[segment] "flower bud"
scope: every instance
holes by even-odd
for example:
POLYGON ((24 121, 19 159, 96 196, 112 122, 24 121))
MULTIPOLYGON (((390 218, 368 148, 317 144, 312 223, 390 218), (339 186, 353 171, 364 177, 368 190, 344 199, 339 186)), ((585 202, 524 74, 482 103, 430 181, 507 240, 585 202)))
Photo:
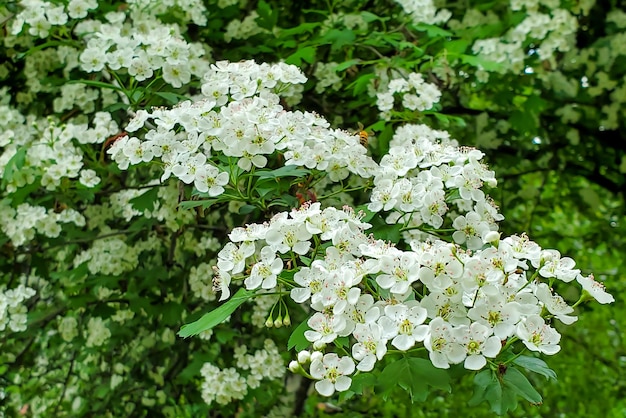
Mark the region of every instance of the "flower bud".
POLYGON ((265 323, 265 326, 268 328, 272 328, 274 324, 274 322, 271 316, 269 317, 268 317, 265 323))
POLYGON ((308 362, 311 358, 311 354, 309 351, 305 350, 301 351, 300 351, 297 356, 297 359, 300 364, 304 364, 308 362))
POLYGON ((490 231, 486 233, 485 233, 483 237, 483 242, 488 243, 490 243, 497 247, 498 244, 500 239, 500 233, 496 231, 490 231))
POLYGON ((287 313, 283 319, 283 325, 286 326, 290 326, 291 324, 291 322, 289 314, 287 313))
POLYGON ((283 326, 283 321, 281 315, 274 320, 274 327, 279 328, 283 326))
POLYGON ((288 367, 291 372, 296 373, 300 370, 301 370, 301 366, 297 361, 293 360, 289 363, 289 365, 288 367))
POLYGON ((319 351, 315 351, 311 354, 310 358, 311 362, 318 360, 321 361, 323 357, 323 353, 319 351))

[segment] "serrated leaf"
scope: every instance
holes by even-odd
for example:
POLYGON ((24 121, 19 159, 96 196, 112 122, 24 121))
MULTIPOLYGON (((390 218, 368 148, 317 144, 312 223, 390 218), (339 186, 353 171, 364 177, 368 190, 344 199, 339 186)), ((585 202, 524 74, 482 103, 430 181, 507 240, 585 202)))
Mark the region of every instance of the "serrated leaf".
POLYGON ((341 72, 351 67, 360 63, 362 61, 359 59, 350 59, 352 60, 345 61, 335 66, 334 69, 335 72, 341 72))
POLYGON ((301 48, 289 56, 285 59, 285 63, 300 66, 302 65, 302 60, 310 64, 314 62, 316 53, 316 48, 311 46, 301 48))
POLYGON ((303 177, 309 174, 310 170, 306 169, 293 165, 287 165, 274 170, 260 170, 253 174, 261 179, 273 178, 290 177, 303 177))
POLYGON ((370 387, 370 388, 375 386, 377 381, 376 377, 370 373, 361 373, 352 377, 352 383, 349 390, 357 394, 363 394, 363 389, 370 387))
POLYGON ((430 38, 437 37, 449 37, 454 34, 441 28, 438 26, 421 23, 413 26, 416 30, 426 32, 430 38))
POLYGON ((15 171, 19 170, 24 166, 27 149, 26 147, 20 147, 17 151, 9 160, 6 164, 4 171, 2 175, 2 183, 3 187, 9 182, 13 179, 15 171))
POLYGON ((288 350, 294 349, 299 352, 306 349, 311 343, 306 339, 304 335, 305 331, 312 329, 308 325, 308 317, 294 330, 288 340, 287 347, 288 350))
POLYGON ((549 379, 557 380, 557 376, 554 370, 550 369, 548 365, 544 361, 540 359, 535 357, 525 356, 519 356, 512 362, 515 364, 528 370, 533 372, 544 376, 549 379))
POLYGON ((168 92, 155 92, 156 95, 163 98, 168 102, 171 104, 176 104, 182 101, 189 100, 187 97, 179 94, 168 92))
POLYGON ((382 372, 379 377, 379 386, 383 387, 385 391, 389 390, 397 385, 407 391, 411 397, 412 401, 424 401, 430 392, 429 387, 450 391, 449 376, 445 370, 435 368, 429 360, 418 358, 403 358, 399 360, 389 364, 382 372))
POLYGON ((290 36, 307 32, 312 32, 321 25, 319 22, 306 22, 299 25, 295 27, 287 29, 281 29, 278 33, 279 37, 282 38, 288 37, 290 36))
POLYGON ((353 82, 346 86, 345 90, 353 89, 353 96, 358 97, 367 90, 369 84, 372 79, 376 78, 376 74, 365 74, 360 76, 353 82))
POLYGON ((133 208, 137 210, 142 212, 146 210, 153 210, 155 206, 155 203, 158 199, 158 191, 159 187, 152 187, 145 192, 141 195, 136 197, 129 200, 129 202, 133 208))
POLYGON ((89 86, 101 88, 106 89, 110 89, 120 91, 124 91, 124 89, 120 87, 107 83, 94 80, 87 80, 81 79, 79 80, 69 80, 65 83, 68 84, 84 84, 89 86))
POLYGON ((228 301, 216 309, 203 315, 201 318, 194 322, 182 326, 178 333, 179 336, 184 338, 195 335, 212 328, 221 323, 237 309, 242 304, 253 296, 256 292, 240 288, 228 301))
POLYGON ((197 200, 183 201, 179 203, 179 206, 184 209, 189 209, 197 207, 202 206, 203 210, 208 208, 214 204, 219 202, 219 200, 217 199, 209 199, 207 200, 197 200))
POLYGON ((503 376, 503 383, 520 396, 532 403, 537 404, 542 403, 542 398, 525 376, 520 371, 513 367, 509 367, 503 376))

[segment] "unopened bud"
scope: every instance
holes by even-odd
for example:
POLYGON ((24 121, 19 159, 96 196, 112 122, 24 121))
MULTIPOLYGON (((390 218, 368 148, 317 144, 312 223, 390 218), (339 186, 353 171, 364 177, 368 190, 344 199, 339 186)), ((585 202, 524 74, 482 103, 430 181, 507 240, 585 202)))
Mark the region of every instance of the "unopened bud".
POLYGON ((279 328, 283 326, 283 321, 281 317, 280 316, 274 320, 274 326, 277 328, 279 328))
POLYGON ((293 360, 289 363, 289 365, 288 367, 291 372, 296 373, 300 370, 301 370, 301 366, 297 361, 293 360))
POLYGON ((315 351, 311 354, 310 358, 311 362, 318 360, 321 361, 323 357, 323 353, 319 351, 315 351))
POLYGON ((268 317, 265 323, 265 326, 268 328, 272 328, 274 324, 272 317, 268 317))
POLYGON ((291 322, 289 314, 287 313, 283 319, 283 325, 286 326, 290 326, 291 324, 291 322))
POLYGON ((300 351, 297 356, 297 359, 300 364, 304 364, 308 362, 311 358, 311 354, 309 351, 305 350, 301 351, 300 351))
POLYGON ((486 243, 490 243, 494 245, 495 247, 499 243, 500 237, 500 233, 496 231, 489 231, 484 235, 483 240, 486 243))

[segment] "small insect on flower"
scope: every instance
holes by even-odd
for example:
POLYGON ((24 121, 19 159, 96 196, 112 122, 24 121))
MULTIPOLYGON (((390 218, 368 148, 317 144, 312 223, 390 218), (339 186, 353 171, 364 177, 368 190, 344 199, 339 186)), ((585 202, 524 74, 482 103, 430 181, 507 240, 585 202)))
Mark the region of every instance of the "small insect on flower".
POLYGON ((369 134, 364 129, 364 127, 362 123, 358 122, 359 132, 358 131, 359 137, 360 144, 366 147, 368 146, 368 142, 369 134))
POLYGON ((129 135, 124 131, 121 132, 107 139, 103 146, 103 149, 106 149, 117 141, 123 137, 129 135))

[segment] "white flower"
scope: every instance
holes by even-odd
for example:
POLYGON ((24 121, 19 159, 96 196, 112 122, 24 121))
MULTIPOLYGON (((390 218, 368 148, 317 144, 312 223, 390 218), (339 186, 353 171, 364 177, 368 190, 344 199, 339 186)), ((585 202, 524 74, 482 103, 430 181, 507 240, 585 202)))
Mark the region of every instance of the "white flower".
POLYGON ((358 323, 355 328, 353 334, 357 342, 352 348, 352 352, 354 359, 359 360, 357 367, 358 370, 366 372, 372 370, 375 364, 376 360, 381 360, 387 352, 387 340, 382 337, 383 332, 381 324, 371 323, 366 324, 358 323))
POLYGON ((384 289, 389 289, 391 293, 398 294, 405 294, 412 283, 418 280, 420 271, 417 255, 412 252, 405 252, 398 254, 390 260, 391 257, 382 257, 380 266, 383 273, 376 277, 376 282, 384 289))
POLYGON ((96 185, 100 183, 101 179, 97 176, 95 171, 90 169, 84 169, 86 170, 81 170, 80 178, 79 179, 80 183, 89 188, 95 187, 96 185))
POLYGON ((467 352, 465 348, 460 343, 456 342, 451 332, 453 327, 441 317, 436 317, 429 324, 429 330, 423 344, 429 352, 429 357, 434 366, 440 368, 445 369, 449 368, 449 364, 457 364, 461 362, 466 358, 467 352))
POLYGON ((340 358, 336 353, 329 353, 324 355, 321 360, 317 359, 312 361, 310 369, 311 376, 319 381, 315 384, 316 391, 324 396, 330 396, 336 391, 345 391, 349 389, 352 379, 347 375, 351 375, 355 369, 355 365, 353 359, 347 356, 340 358))
POLYGON ((422 307, 416 302, 409 304, 388 305, 384 308, 384 316, 381 316, 378 323, 383 327, 383 338, 388 339, 393 338, 391 344, 400 350, 405 351, 411 348, 417 342, 423 341, 427 334, 429 329, 428 325, 423 325, 427 315, 426 309, 422 307))
POLYGON ((559 343, 561 336, 557 331, 545 323, 544 319, 538 315, 531 315, 523 321, 518 324, 517 331, 517 335, 522 341, 528 349, 550 355, 556 354, 560 349, 559 343))
POLYGON ((229 177, 228 173, 219 171, 219 169, 209 164, 207 164, 198 169, 194 183, 194 185, 199 192, 207 193, 211 197, 218 196, 224 192, 224 187, 229 181, 229 177))
POLYGON ((333 342, 338 336, 338 332, 345 328, 345 321, 341 316, 327 315, 317 311, 307 322, 311 330, 305 331, 304 335, 307 340, 313 343, 314 348, 320 348, 326 344, 333 342))
POLYGON ((232 274, 236 274, 241 272, 244 270, 246 259, 254 254, 255 250, 254 243, 248 242, 244 242, 239 246, 229 241, 218 254, 218 260, 217 265, 220 270, 225 271, 232 271, 232 274))
POLYGON ((558 250, 544 250, 541 254, 541 259, 543 264, 539 270, 539 272, 543 277, 550 278, 554 277, 565 282, 569 282, 575 279, 580 272, 580 269, 574 269, 575 261, 568 257, 562 257, 558 250))
POLYGON ((308 231, 303 223, 288 219, 286 213, 280 213, 272 218, 269 229, 266 234, 266 241, 274 250, 283 254, 290 250, 301 255, 306 254, 311 245, 310 241, 312 234, 308 231))
POLYGON ((539 283, 535 289, 535 294, 538 300, 543 303, 546 309, 564 324, 569 325, 577 320, 577 316, 568 316, 575 310, 565 302, 561 296, 555 293, 553 293, 546 283, 539 283))
POLYGON ((576 280, 582 285, 584 291, 588 292, 590 295, 600 303, 603 304, 611 303, 615 301, 613 296, 605 291, 605 288, 603 284, 595 280, 593 274, 586 277, 579 274, 576 276, 576 280))
POLYGON ((497 356, 502 346, 499 338, 492 335, 491 329, 479 323, 472 323, 471 326, 461 325, 453 330, 453 334, 456 342, 460 343, 465 348, 467 355, 464 363, 464 367, 470 370, 479 370, 486 365, 486 357, 492 358, 497 356))
POLYGON ((261 260, 255 264, 253 266, 249 277, 245 279, 244 283, 249 290, 255 289, 260 286, 264 289, 271 289, 275 287, 277 283, 277 276, 283 269, 283 264, 282 259, 276 258, 276 254, 270 247, 266 246, 261 249, 261 260))
POLYGON ((515 333, 516 326, 520 319, 520 304, 517 302, 507 302, 502 292, 486 297, 479 298, 474 305, 468 312, 467 317, 492 329, 493 334, 502 340, 504 340, 515 333))

